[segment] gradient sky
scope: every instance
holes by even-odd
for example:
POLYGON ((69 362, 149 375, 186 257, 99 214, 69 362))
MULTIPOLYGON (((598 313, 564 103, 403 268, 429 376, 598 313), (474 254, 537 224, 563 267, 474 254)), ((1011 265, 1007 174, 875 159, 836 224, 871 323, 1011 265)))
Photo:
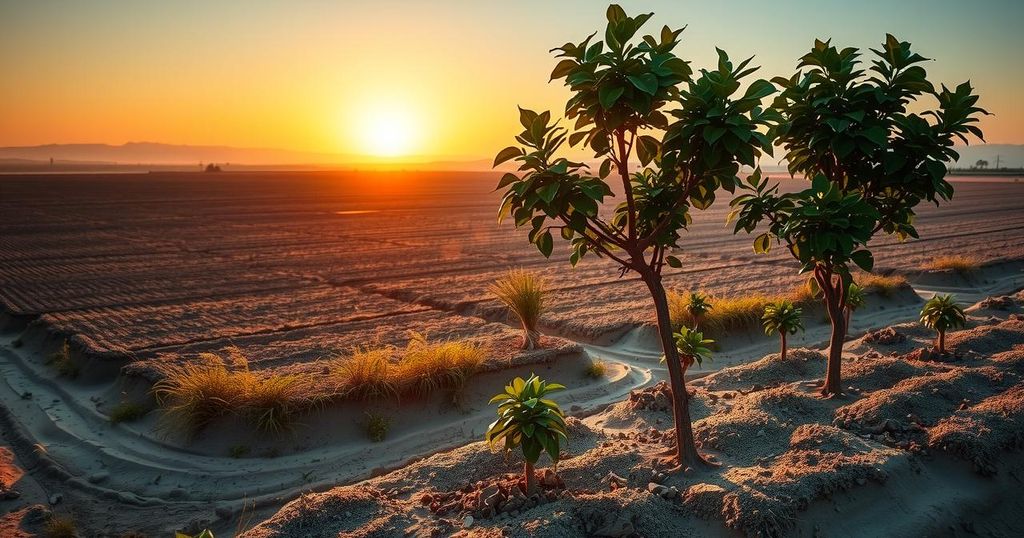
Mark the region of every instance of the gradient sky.
MULTIPOLYGON (((518 126, 516 104, 560 110, 567 93, 560 85, 546 83, 554 63, 547 50, 603 27, 605 3, 590 1, 338 1, 0 1, 0 146, 86 142, 119 143, 134 141, 264 147, 353 155, 374 151, 365 141, 365 129, 379 118, 399 115, 413 125, 409 151, 419 158, 458 159, 489 157, 508 143, 518 126)), ((982 123, 989 143, 1024 143, 1023 72, 1019 56, 1024 50, 1024 3, 1018 0, 964 1, 675 1, 655 2, 621 1, 627 12, 656 11, 646 30, 689 24, 677 53, 698 67, 712 65, 716 44, 736 58, 756 54, 762 76, 788 75, 816 36, 844 45, 876 46, 888 31, 913 43, 919 53, 938 60, 927 65, 933 80, 953 84, 970 78, 982 96, 981 104, 996 114, 982 123)))

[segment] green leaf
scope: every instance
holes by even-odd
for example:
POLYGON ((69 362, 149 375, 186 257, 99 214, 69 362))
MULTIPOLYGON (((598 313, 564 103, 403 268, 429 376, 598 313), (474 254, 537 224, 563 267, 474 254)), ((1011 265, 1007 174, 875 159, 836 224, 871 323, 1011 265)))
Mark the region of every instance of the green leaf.
POLYGON ((563 59, 556 65, 551 74, 549 81, 565 77, 578 65, 576 61, 572 59, 563 59))
POLYGON ((650 95, 654 95, 657 91, 659 86, 658 79, 653 73, 645 73, 638 76, 630 75, 626 77, 633 85, 635 87, 641 91, 650 95))
POLYGON ((546 258, 550 257, 553 250, 553 239, 550 231, 546 231, 546 232, 538 237, 537 244, 538 249, 546 258))
POLYGON ((507 186, 519 180, 519 177, 514 174, 510 173, 505 173, 502 177, 497 186, 495 190, 497 190, 507 186))
POLYGON ((538 196, 546 203, 550 203, 554 199, 558 192, 559 188, 559 183, 556 181, 552 181, 552 182, 540 188, 537 192, 538 196))
POLYGON ((606 110, 611 109, 615 104, 617 100, 621 97, 625 90, 622 86, 610 86, 606 85, 601 87, 598 93, 599 102, 602 108, 606 110))
POLYGON ((859 250, 851 254, 851 258, 857 266, 867 272, 872 270, 874 261, 872 253, 866 250, 859 250))
POLYGON ((682 262, 676 257, 671 255, 667 255, 665 259, 668 265, 673 268, 682 268, 682 262))
POLYGON ((496 167, 502 163, 514 158, 522 155, 523 151, 519 148, 514 146, 510 146, 505 148, 498 153, 494 160, 492 167, 496 167))

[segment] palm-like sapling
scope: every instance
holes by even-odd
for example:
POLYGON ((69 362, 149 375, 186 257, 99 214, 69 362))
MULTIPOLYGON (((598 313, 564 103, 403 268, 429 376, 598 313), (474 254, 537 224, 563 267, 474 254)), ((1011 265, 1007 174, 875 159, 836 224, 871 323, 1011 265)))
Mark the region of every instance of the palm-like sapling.
POLYGON ((677 441, 674 457, 685 466, 702 461, 694 442, 687 395, 662 278, 663 266, 681 267, 683 262, 671 255, 691 221, 690 208, 705 209, 714 202, 718 189, 735 190, 741 165, 755 166, 757 157, 773 148, 764 131, 772 121, 772 114, 761 110, 761 100, 775 90, 768 81, 756 80, 740 93, 744 80, 755 71, 749 59, 734 66, 724 51, 718 50, 718 65, 695 76, 689 64, 673 54, 682 31, 663 27, 659 34, 633 39, 653 14, 629 17, 618 5, 608 7, 604 41, 593 41, 596 33, 578 43, 568 43, 555 49, 561 59, 555 67, 551 79, 564 79, 572 94, 566 105, 566 118, 573 122, 574 133, 556 124, 550 113, 519 109, 523 131, 515 137, 518 144, 501 150, 495 158, 494 167, 512 159, 518 171, 504 174, 497 186, 504 191, 498 218, 511 217, 517 226, 530 226, 529 239, 546 258, 554 249, 554 233, 570 243, 569 262, 574 266, 588 253, 617 262, 621 275, 634 271, 646 285, 653 299, 662 347, 667 357, 677 441), (556 155, 565 143, 589 147, 601 164, 595 174, 587 165, 556 155), (605 216, 600 206, 613 195, 613 182, 624 199, 605 216), (641 169, 631 171, 631 164, 638 162, 641 169))
POLYGON ((525 461, 524 469, 526 494, 533 494, 536 490, 536 479, 534 467, 541 454, 546 452, 556 464, 559 458, 561 440, 567 438, 567 434, 563 415, 557 403, 547 398, 550 393, 564 389, 563 385, 547 382, 532 374, 528 379, 516 378, 506 387, 504 392, 493 397, 489 403, 498 403, 498 419, 491 423, 485 435, 486 441, 492 446, 503 441, 505 450, 512 450, 521 446, 525 461))
POLYGON ((964 311, 956 302, 952 295, 934 295, 923 307, 920 316, 921 323, 937 332, 935 348, 940 354, 945 352, 945 337, 947 330, 952 329, 963 328, 966 324, 966 315, 964 311))
POLYGON ((711 356, 710 346, 714 344, 714 340, 709 339, 705 339, 703 333, 696 330, 685 327, 681 327, 674 335, 675 346, 678 353, 682 368, 683 373, 695 363, 701 366, 705 359, 710 360, 711 356))
POLYGON ((787 341, 787 335, 795 333, 804 329, 802 322, 802 309, 795 306, 790 300, 781 300, 766 304, 762 318, 762 323, 766 335, 779 334, 781 342, 780 359, 786 360, 788 348, 787 341))
POLYGON ((712 304, 709 300, 708 296, 699 292, 690 292, 686 308, 693 321, 695 329, 698 328, 705 314, 713 308, 712 304))

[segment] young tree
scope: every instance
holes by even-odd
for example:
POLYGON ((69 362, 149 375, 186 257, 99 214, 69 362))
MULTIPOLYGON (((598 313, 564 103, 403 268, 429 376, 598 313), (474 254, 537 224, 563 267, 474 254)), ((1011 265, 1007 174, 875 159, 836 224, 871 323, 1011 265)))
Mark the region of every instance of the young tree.
POLYGON ((498 403, 498 419, 491 423, 485 435, 486 441, 491 445, 503 441, 505 451, 521 447, 525 459, 524 470, 525 488, 528 495, 536 492, 536 479, 534 467, 542 453, 547 452, 553 462, 557 463, 560 453, 560 443, 567 435, 563 414, 558 405, 547 397, 550 393, 565 389, 563 385, 547 382, 532 374, 528 379, 516 378, 506 387, 504 392, 495 396, 490 400, 490 404, 498 403))
POLYGON ((768 221, 768 230, 754 239, 754 252, 766 253, 774 240, 783 241, 804 272, 811 272, 823 298, 832 325, 827 370, 821 393, 825 396, 841 394, 841 353, 846 331, 844 311, 851 279, 850 263, 870 272, 874 261, 867 244, 878 231, 901 238, 918 237, 914 224, 914 208, 923 201, 937 202, 951 199, 954 187, 945 180, 946 164, 959 158, 952 144, 958 139, 966 143, 969 136, 983 137, 975 123, 984 110, 975 106, 978 100, 969 83, 936 91, 920 63, 927 59, 910 51, 910 44, 889 35, 880 50, 871 49, 876 57, 865 71, 859 60, 860 52, 854 48, 837 49, 828 42, 816 41, 812 50, 800 59, 796 75, 772 80, 783 89, 772 105, 783 117, 776 131, 776 143, 784 147, 791 175, 801 175, 812 180, 811 188, 795 194, 783 194, 758 176, 747 188, 751 193, 735 198, 730 219, 736 219, 736 230, 753 231, 761 221, 768 221), (933 109, 918 101, 929 95, 938 102, 933 109))
POLYGON ((787 341, 787 334, 794 334, 799 330, 803 330, 802 319, 802 309, 794 305, 791 301, 785 300, 765 304, 762 320, 763 327, 766 335, 779 334, 781 340, 780 359, 786 360, 788 348, 787 341))
POLYGON ((587 253, 610 259, 620 266, 620 276, 634 271, 647 286, 654 302, 662 347, 667 357, 677 441, 675 456, 682 466, 703 462, 695 447, 689 412, 689 403, 673 333, 662 275, 663 266, 681 267, 681 261, 670 254, 691 221, 690 208, 705 209, 714 202, 718 189, 735 190, 741 165, 754 166, 762 152, 771 152, 770 140, 759 130, 772 120, 772 113, 760 109, 761 100, 775 90, 769 82, 758 79, 739 94, 742 81, 757 69, 748 67, 751 58, 734 66, 724 51, 719 50, 717 70, 703 70, 695 78, 689 64, 674 54, 681 31, 663 27, 658 36, 646 35, 636 44, 633 38, 652 14, 629 17, 617 4, 608 7, 604 40, 594 42, 595 33, 579 43, 568 43, 555 49, 560 60, 552 72, 552 80, 564 79, 572 94, 566 105, 566 118, 574 122, 574 133, 552 121, 551 114, 519 109, 523 130, 516 138, 519 145, 502 149, 493 165, 512 160, 519 164, 517 173, 506 173, 497 186, 505 190, 498 217, 511 216, 517 226, 530 225, 529 240, 547 257, 553 252, 553 232, 570 242, 570 263, 575 266, 587 253), (555 155, 565 142, 590 148, 601 163, 595 175, 587 165, 555 155), (613 195, 611 185, 615 183, 624 199, 609 212, 600 206, 613 195), (640 168, 631 172, 631 158, 638 160, 640 168))
POLYGON ((935 330, 938 334, 934 348, 941 354, 945 353, 945 332, 950 329, 963 328, 966 324, 966 315, 964 311, 955 301, 952 295, 936 295, 924 304, 920 316, 920 322, 929 328, 935 330))

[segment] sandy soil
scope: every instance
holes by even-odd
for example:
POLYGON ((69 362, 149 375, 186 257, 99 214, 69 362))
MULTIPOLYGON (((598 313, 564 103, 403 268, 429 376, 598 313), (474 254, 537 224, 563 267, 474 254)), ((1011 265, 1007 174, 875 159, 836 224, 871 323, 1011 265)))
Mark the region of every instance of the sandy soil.
POLYGON ((937 360, 917 361, 917 352, 890 351, 891 344, 927 344, 927 336, 909 326, 896 326, 903 341, 882 343, 871 333, 848 343, 845 370, 846 397, 828 400, 817 397, 814 385, 824 372, 823 356, 816 350, 798 349, 784 362, 775 354, 749 364, 727 368, 695 381, 693 417, 700 447, 722 466, 665 474, 657 458, 671 443, 665 385, 634 391, 629 398, 582 420, 572 420, 565 454, 539 497, 525 497, 518 491, 518 458, 491 452, 480 442, 435 455, 384 476, 297 499, 243 535, 247 538, 346 536, 778 536, 782 535, 845 536, 967 535, 1016 536, 1024 531, 1023 500, 1007 492, 1020 488, 1024 475, 1024 348, 1024 292, 1004 300, 999 315, 972 319, 971 328, 953 334, 950 354, 937 360))
MULTIPOLYGON (((260 528, 271 529, 295 510, 298 524, 284 523, 284 535, 299 536, 361 522, 389 537, 399 530, 457 532, 463 519, 413 509, 412 488, 448 494, 516 466, 497 455, 482 459, 476 444, 493 411, 483 404, 512 375, 536 371, 573 387, 557 399, 573 414, 576 437, 560 470, 573 500, 557 497, 551 515, 508 519, 511 531, 480 523, 472 531, 538 534, 541 523, 566 535, 624 528, 628 522, 639 534, 656 535, 636 521, 667 501, 647 493, 652 454, 663 448, 668 419, 663 409, 636 410, 629 391, 648 390, 665 375, 650 323, 649 300, 643 285, 596 259, 570 271, 563 259, 544 260, 512 228, 493 226, 493 178, 486 174, 376 174, 370 179, 341 174, 261 174, 30 177, 0 179, 0 398, 3 445, 12 451, 3 468, 28 470, 17 480, 21 499, 0 502, 5 524, 37 531, 47 511, 70 514, 88 536, 117 536, 128 530, 163 536, 173 530, 209 527, 226 537, 266 519, 288 501, 299 499, 260 528), (308 416, 292 435, 266 440, 227 420, 193 443, 168 436, 158 428, 156 412, 137 422, 110 426, 106 413, 124 397, 143 398, 161 363, 187 361, 199 353, 236 345, 258 370, 317 372, 324 359, 371 341, 402 346, 411 332, 480 340, 495 351, 458 408, 443 399, 370 406, 349 404, 308 416), (514 351, 520 335, 485 291, 488 282, 512 265, 545 273, 552 287, 552 311, 544 319, 548 350, 528 356, 514 351), (74 381, 58 377, 45 359, 67 340, 84 374, 74 381), (369 410, 394 416, 391 436, 382 445, 366 441, 359 424, 369 410), (317 497, 341 507, 319 528, 302 509, 317 497), (588 360, 574 342, 610 366, 607 380, 586 380, 581 374, 588 360), (610 494, 603 479, 613 469, 630 485, 610 494), (322 491, 379 476, 336 495, 322 491), (343 498, 358 489, 361 500, 350 509, 343 498), (625 517, 601 519, 622 506, 625 517), (404 465, 409 475, 386 473, 404 465)), ((913 489, 957 482, 966 493, 937 501, 958 515, 1002 510, 990 485, 1010 487, 1006 472, 980 483, 953 456, 915 471, 903 463, 914 451, 862 438, 859 423, 882 416, 887 400, 843 411, 851 424, 837 430, 827 418, 842 406, 815 400, 806 384, 821 373, 820 349, 829 333, 821 320, 808 319, 808 331, 790 340, 792 346, 809 348, 791 373, 766 358, 745 370, 747 362, 774 352, 778 342, 755 331, 724 338, 713 362, 689 374, 701 384, 695 406, 701 434, 733 474, 697 472, 704 485, 690 492, 691 476, 664 479, 708 520, 684 517, 690 508, 669 510, 654 523, 680 534, 712 535, 753 530, 830 534, 832 508, 821 509, 820 487, 850 511, 884 472, 913 479, 905 490, 886 483, 877 493, 906 508, 907 520, 945 532, 944 519, 915 520, 913 489), (764 486, 757 459, 791 452, 821 441, 842 455, 798 478, 764 486), (848 494, 814 477, 827 470, 856 485, 848 494), (763 431, 765 448, 745 449, 736 439, 763 431), (795 512, 778 507, 807 493, 807 506, 795 512), (799 522, 820 512, 810 527, 799 522)), ((1015 184, 963 183, 953 207, 923 210, 918 221, 926 241, 877 245, 878 270, 904 272, 918 289, 889 298, 875 297, 854 318, 849 353, 864 361, 863 391, 876 391, 927 371, 883 354, 908 354, 931 337, 913 324, 895 326, 902 338, 878 330, 915 318, 923 296, 952 291, 972 302, 1024 286, 1024 200, 1015 184), (934 254, 969 251, 989 265, 972 275, 915 270, 934 254)), ((800 281, 784 256, 754 257, 747 238, 727 234, 723 204, 697 219, 682 269, 668 276, 668 286, 730 294, 787 289, 800 281)), ((978 458, 985 473, 999 453, 958 437, 966 427, 996 429, 1007 392, 966 415, 932 426, 948 450, 932 450, 935 459, 951 454, 978 458)), ((986 369, 1010 367, 994 349, 975 351, 991 362, 948 382, 957 387, 1000 386, 986 369)), ((975 306, 974 323, 993 324, 1009 312, 997 301, 975 306)), ((870 399, 857 392, 849 405, 870 399)))

